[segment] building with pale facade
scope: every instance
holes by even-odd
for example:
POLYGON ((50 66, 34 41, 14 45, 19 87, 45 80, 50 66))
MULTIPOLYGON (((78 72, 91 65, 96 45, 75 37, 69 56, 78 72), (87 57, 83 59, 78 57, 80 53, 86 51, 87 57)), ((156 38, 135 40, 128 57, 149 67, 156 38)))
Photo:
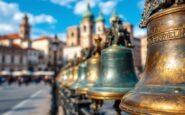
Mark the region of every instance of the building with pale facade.
MULTIPOLYGON (((34 40, 32 40, 32 47, 41 51, 43 51, 44 56, 44 60, 43 63, 47 66, 52 66, 54 63, 54 55, 55 55, 52 47, 52 43, 54 39, 53 37, 44 36, 39 38, 38 38, 34 40)), ((65 45, 65 43, 58 39, 57 40, 58 44, 56 57, 57 61, 56 59, 58 65, 62 65, 63 61, 63 49, 65 45)), ((57 37, 56 35, 55 37, 57 37)))
POLYGON ((133 50, 134 58, 135 66, 137 71, 140 73, 144 70, 145 65, 147 56, 147 37, 145 36, 146 37, 137 38, 133 38, 133 39, 132 41, 135 46, 133 50))
POLYGON ((18 46, 14 44, 11 46, 0 46, 0 70, 7 70, 12 71, 23 70, 27 70, 27 54, 26 50, 25 50, 18 46))
MULTIPOLYGON (((54 58, 54 54, 52 50, 52 42, 54 39, 54 37, 49 37, 45 36, 35 39, 34 40, 30 38, 31 31, 31 27, 29 23, 27 15, 25 15, 20 25, 19 33, 15 33, 6 35, 1 35, 0 38, 0 46, 2 46, 12 48, 14 47, 10 47, 13 44, 18 46, 24 50, 26 51, 27 68, 30 70, 43 70, 47 68, 49 67, 47 66, 52 66, 54 58)), ((59 49, 58 47, 57 54, 57 63, 58 63, 62 64, 63 48, 65 44, 66 43, 64 43, 58 39, 59 49)))
MULTIPOLYGON (((79 56, 80 55, 80 51, 85 48, 90 48, 94 47, 95 43, 94 38, 100 36, 102 39, 102 46, 105 42, 107 37, 107 34, 106 33, 109 28, 108 29, 105 25, 105 19, 101 11, 95 21, 94 16, 94 14, 92 13, 89 5, 87 5, 86 11, 83 13, 82 18, 82 19, 79 26, 71 26, 67 28, 67 34, 66 43, 67 43, 63 53, 64 59, 65 61, 73 59, 75 56, 79 56)), ((133 27, 131 24, 127 23, 126 23, 122 25, 124 26, 123 27, 133 34, 133 27)), ((114 12, 112 16, 118 15, 114 12)), ((131 36, 133 36, 132 34, 131 36)))

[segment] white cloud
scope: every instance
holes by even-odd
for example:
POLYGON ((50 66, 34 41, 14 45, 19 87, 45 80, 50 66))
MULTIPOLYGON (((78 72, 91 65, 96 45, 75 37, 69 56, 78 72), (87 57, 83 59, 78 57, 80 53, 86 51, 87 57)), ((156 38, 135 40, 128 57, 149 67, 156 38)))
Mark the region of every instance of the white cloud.
POLYGON ((112 1, 102 2, 98 5, 100 6, 102 12, 107 15, 112 13, 116 6, 117 2, 115 0, 113 1, 114 0, 110 0, 112 1))
MULTIPOLYGON (((43 23, 48 23, 49 24, 56 23, 56 19, 55 19, 51 16, 50 15, 42 14, 35 16, 29 13, 27 13, 27 14, 29 18, 29 22, 33 25, 43 23)), ((21 22, 22 18, 24 15, 25 14, 21 12, 19 13, 14 14, 13 19, 18 22, 21 22)))
POLYGON ((137 37, 138 38, 146 36, 146 32, 147 34, 146 29, 142 29, 137 26, 135 26, 134 29, 134 37, 137 37))
MULTIPOLYGON (((78 15, 79 15, 83 14, 86 10, 87 6, 87 0, 82 0, 78 2, 77 2, 74 7, 74 13, 78 15)), ((90 3, 91 8, 95 7, 100 1, 101 0, 90 0, 89 5, 90 3)))
POLYGON ((117 3, 122 1, 124 0, 108 0, 104 2, 101 0, 50 0, 51 2, 59 5, 64 6, 68 8, 72 8, 72 3, 74 3, 74 14, 81 15, 85 12, 87 4, 87 2, 89 2, 91 7, 92 8, 96 6, 99 6, 102 11, 105 15, 107 15, 111 14, 115 7, 116 7, 117 3))
POLYGON ((7 23, 6 24, 0 23, 0 34, 9 33, 13 32, 19 28, 16 27, 12 27, 12 25, 7 23))
POLYGON ((85 12, 86 8, 86 4, 87 4, 85 0, 83 1, 81 1, 76 4, 74 8, 74 13, 77 14, 83 14, 81 13, 85 12))
POLYGON ((51 0, 52 3, 58 4, 62 6, 67 6, 65 7, 71 8, 71 3, 75 2, 77 0, 51 0))
MULTIPOLYGON (((101 0, 90 0, 90 4, 91 8, 96 7, 94 6, 99 6, 103 14, 104 13, 106 15, 108 15, 112 13, 112 12, 115 8, 118 2, 122 1, 120 0, 116 0, 118 1, 112 0, 110 0, 105 2, 101 2, 101 0)), ((74 13, 78 15, 80 15, 84 13, 86 9, 87 3, 87 1, 86 0, 82 0, 82 1, 77 2, 74 7, 74 13)))
MULTIPOLYGON (((1 13, 0 18, 0 34, 6 34, 12 32, 17 32, 18 30, 18 25, 19 25, 21 21, 23 16, 24 16, 24 12, 23 12, 19 9, 19 5, 15 3, 7 3, 3 1, 0 1, 0 15, 1 13)), ((40 23, 51 24, 56 23, 56 19, 55 18, 51 16, 46 14, 34 15, 30 13, 27 13, 28 17, 29 17, 29 21, 31 25, 42 24, 40 23)))

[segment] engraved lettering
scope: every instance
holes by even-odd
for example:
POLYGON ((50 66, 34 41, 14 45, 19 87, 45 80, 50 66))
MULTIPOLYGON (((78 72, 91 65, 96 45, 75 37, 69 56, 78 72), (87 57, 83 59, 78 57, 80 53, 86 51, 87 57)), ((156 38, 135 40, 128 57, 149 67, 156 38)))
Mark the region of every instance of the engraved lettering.
MULTIPOLYGON (((164 32, 150 36, 149 36, 148 40, 149 44, 151 44, 164 41, 168 40, 181 38, 181 35, 185 36, 185 28, 179 28, 181 29, 176 29, 164 32)), ((155 29, 155 33, 157 31, 159 31, 155 29)), ((158 29, 160 29, 159 27, 158 29)))

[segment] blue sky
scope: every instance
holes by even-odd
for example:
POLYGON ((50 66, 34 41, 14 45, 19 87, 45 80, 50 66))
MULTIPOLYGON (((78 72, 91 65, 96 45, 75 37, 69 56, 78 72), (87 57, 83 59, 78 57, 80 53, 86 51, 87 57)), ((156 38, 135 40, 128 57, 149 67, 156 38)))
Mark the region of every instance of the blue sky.
MULTIPOLYGON (((63 39, 61 40, 65 40, 65 35, 67 27, 75 25, 79 25, 82 18, 82 15, 86 8, 87 0, 0 0, 0 35, 17 32, 18 30, 19 24, 25 12, 26 13, 28 14, 30 20, 29 20, 32 26, 32 38, 37 38, 37 37, 45 35, 52 36, 56 33, 63 39)), ((139 29, 138 25, 141 19, 141 15, 143 7, 144 0, 88 0, 88 2, 90 2, 92 12, 94 13, 95 17, 97 17, 100 10, 102 11, 106 20, 106 26, 110 26, 109 21, 109 19, 111 15, 113 10, 116 10, 119 15, 123 20, 123 22, 128 22, 134 25, 134 32, 135 36, 141 36, 145 34, 145 30, 143 30, 139 29)))

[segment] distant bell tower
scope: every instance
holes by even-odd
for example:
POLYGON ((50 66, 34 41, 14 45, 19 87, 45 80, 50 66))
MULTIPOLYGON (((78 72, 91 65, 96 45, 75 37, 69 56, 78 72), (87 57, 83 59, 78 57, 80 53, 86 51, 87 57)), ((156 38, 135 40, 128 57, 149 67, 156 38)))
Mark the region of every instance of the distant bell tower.
POLYGON ((30 25, 28 21, 28 16, 25 14, 20 25, 20 29, 19 34, 22 39, 29 40, 30 38, 30 25))
POLYGON ((93 41, 94 25, 94 16, 90 9, 90 5, 88 4, 87 3, 87 8, 85 12, 83 14, 83 18, 80 25, 80 45, 84 48, 91 47, 93 45, 93 41))
POLYGON ((96 34, 101 34, 105 33, 105 20, 101 11, 100 11, 99 15, 96 20, 96 34))

